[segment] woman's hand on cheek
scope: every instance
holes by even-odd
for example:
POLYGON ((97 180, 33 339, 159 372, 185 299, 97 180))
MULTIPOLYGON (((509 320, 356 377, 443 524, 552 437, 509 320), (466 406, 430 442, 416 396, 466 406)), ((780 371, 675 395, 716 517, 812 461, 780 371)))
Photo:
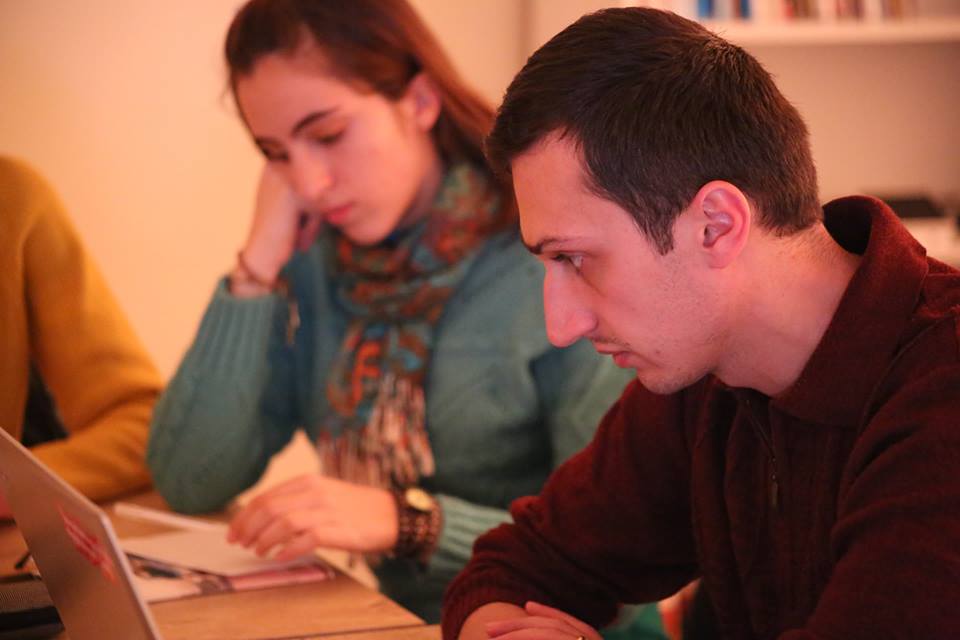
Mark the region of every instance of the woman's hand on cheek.
POLYGON ((264 166, 258 187, 255 211, 249 235, 243 251, 245 263, 263 280, 274 280, 280 270, 289 260, 296 249, 303 250, 309 248, 322 226, 322 219, 317 215, 302 214, 303 207, 285 177, 269 163, 264 166))
POLYGON ((227 540, 253 549, 262 556, 279 547, 275 559, 282 560, 293 558, 321 547, 361 552, 385 552, 396 545, 398 531, 396 503, 388 490, 350 483, 316 474, 310 474, 296 478, 267 491, 254 499, 232 519, 227 540))
POLYGON ((576 640, 580 638, 587 640, 601 640, 600 634, 590 626, 565 612, 532 601, 526 603, 524 609, 527 615, 511 619, 488 623, 486 629, 489 637, 501 640, 576 640))

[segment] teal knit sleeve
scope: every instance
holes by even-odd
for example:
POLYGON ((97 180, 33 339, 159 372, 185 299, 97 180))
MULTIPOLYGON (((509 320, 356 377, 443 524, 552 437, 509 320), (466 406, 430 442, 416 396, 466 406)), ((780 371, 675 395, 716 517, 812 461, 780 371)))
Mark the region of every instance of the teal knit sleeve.
POLYGON ((602 418, 619 397, 627 384, 635 375, 632 370, 618 368, 609 357, 599 356, 587 340, 582 340, 564 349, 553 349, 535 362, 533 368, 541 399, 544 404, 551 435, 555 468, 590 442, 602 418))
POLYGON ((437 496, 444 516, 444 526, 441 531, 435 551, 431 558, 428 570, 450 579, 463 568, 471 554, 473 543, 480 534, 503 523, 512 521, 508 511, 474 504, 457 498, 441 494, 437 496))
MULTIPOLYGON (((553 466, 557 466, 589 442, 603 414, 615 401, 631 377, 631 372, 621 370, 595 353, 587 342, 564 349, 549 348, 527 361, 536 389, 537 403, 541 408, 540 425, 547 433, 544 443, 550 446, 549 454, 553 466)), ((389 595, 429 621, 437 621, 440 617, 440 600, 444 589, 470 558, 474 542, 482 533, 512 520, 508 511, 455 497, 439 491, 436 496, 443 513, 443 525, 433 554, 422 572, 399 571, 393 563, 380 569, 381 586, 389 595)), ((637 629, 635 612, 631 612, 628 624, 633 630, 637 629)), ((644 638, 661 636, 637 635, 644 638)), ((653 633, 658 633, 654 624, 653 633)))
MULTIPOLYGON (((588 343, 582 342, 565 349, 552 349, 533 362, 533 371, 544 412, 544 422, 550 433, 554 468, 583 447, 591 440, 603 414, 616 400, 633 375, 630 371, 621 370, 595 353, 588 343)), ((442 494, 437 497, 444 514, 444 524, 427 571, 450 579, 464 566, 471 554, 474 541, 482 533, 502 523, 510 522, 509 511, 475 504, 442 494)))
POLYGON ((264 407, 278 404, 267 396, 292 388, 292 381, 276 379, 289 376, 288 367, 278 366, 275 356, 283 346, 286 306, 276 295, 247 299, 232 297, 221 280, 203 317, 197 336, 155 409, 146 458, 157 489, 174 510, 191 513, 217 510, 259 479, 271 457, 291 439, 295 424, 290 412, 264 411, 264 407))

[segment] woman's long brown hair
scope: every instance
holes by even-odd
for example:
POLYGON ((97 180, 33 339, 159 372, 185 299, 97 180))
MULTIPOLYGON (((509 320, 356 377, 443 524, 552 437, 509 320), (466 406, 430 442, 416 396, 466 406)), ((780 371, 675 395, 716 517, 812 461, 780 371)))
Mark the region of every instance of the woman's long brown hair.
POLYGON ((225 53, 231 86, 234 90, 237 79, 249 73, 262 56, 276 52, 292 53, 305 44, 316 44, 336 75, 345 81, 367 87, 392 100, 400 99, 416 74, 423 72, 432 80, 441 97, 441 112, 433 132, 438 149, 447 163, 467 160, 483 168, 487 167, 482 148, 484 138, 493 125, 494 109, 462 80, 436 39, 406 0, 251 0, 239 10, 231 24, 225 41, 225 53))

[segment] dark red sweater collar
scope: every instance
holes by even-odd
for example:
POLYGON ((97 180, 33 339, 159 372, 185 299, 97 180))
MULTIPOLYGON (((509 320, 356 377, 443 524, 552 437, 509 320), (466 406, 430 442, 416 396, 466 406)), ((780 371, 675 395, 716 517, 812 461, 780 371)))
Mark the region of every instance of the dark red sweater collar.
POLYGON ((928 267, 925 250, 908 232, 887 205, 873 198, 855 196, 835 200, 824 206, 825 226, 837 242, 846 249, 863 257, 822 339, 794 384, 771 402, 780 410, 806 421, 827 425, 856 426, 874 389, 891 363, 917 305, 928 267))

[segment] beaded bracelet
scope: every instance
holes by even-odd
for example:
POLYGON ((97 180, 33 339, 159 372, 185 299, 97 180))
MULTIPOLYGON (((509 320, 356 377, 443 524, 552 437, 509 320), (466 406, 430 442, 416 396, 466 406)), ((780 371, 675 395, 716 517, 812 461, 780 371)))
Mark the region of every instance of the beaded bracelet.
POLYGON ((261 277, 249 266, 241 249, 237 254, 237 265, 245 280, 264 288, 268 291, 279 294, 286 302, 288 310, 288 316, 285 331, 286 344, 290 346, 294 344, 297 331, 300 325, 299 305, 296 298, 291 294, 289 284, 284 276, 279 274, 272 282, 261 277))
POLYGON ((263 278, 259 275, 249 265, 245 258, 244 252, 242 249, 237 252, 237 263, 247 280, 270 290, 274 290, 277 283, 276 278, 271 281, 263 278))

